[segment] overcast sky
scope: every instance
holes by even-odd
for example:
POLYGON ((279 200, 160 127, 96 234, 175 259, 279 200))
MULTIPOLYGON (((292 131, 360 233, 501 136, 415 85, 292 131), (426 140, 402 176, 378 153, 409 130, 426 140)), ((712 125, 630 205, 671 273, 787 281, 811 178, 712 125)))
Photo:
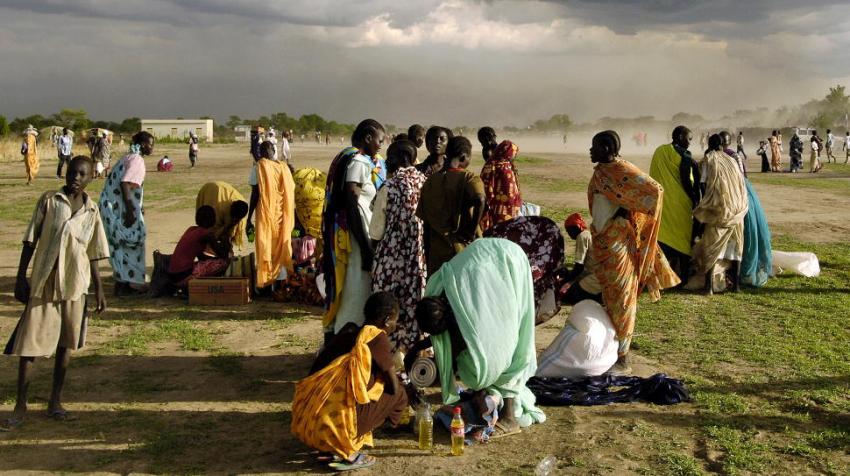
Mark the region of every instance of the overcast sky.
POLYGON ((0 113, 8 117, 52 113, 64 107, 87 109, 91 117, 118 120, 127 117, 257 116, 282 111, 296 116, 313 112, 348 123, 369 117, 403 126, 415 122, 454 125, 524 125, 536 119, 564 112, 580 122, 604 116, 654 115, 666 119, 680 110, 715 117, 738 109, 798 104, 825 94, 829 85, 850 83, 850 16, 845 1, 797 0, 605 0, 599 1, 329 0, 0 0, 0 113))

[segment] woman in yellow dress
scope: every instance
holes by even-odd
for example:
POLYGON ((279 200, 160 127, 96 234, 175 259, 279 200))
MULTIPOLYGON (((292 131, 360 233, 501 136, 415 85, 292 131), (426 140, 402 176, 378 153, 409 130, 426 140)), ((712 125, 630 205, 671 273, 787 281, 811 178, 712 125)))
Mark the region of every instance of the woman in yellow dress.
POLYGON ((317 357, 309 376, 297 383, 292 404, 291 432, 307 445, 326 454, 321 459, 333 460, 331 467, 338 470, 358 469, 373 466, 375 458, 359 452, 364 445, 373 446, 372 431, 389 419, 393 425, 398 425, 407 406, 407 396, 397 378, 391 351, 392 345, 388 336, 395 328, 399 312, 398 302, 391 292, 378 292, 369 297, 364 308, 365 320, 362 328, 351 322, 332 338, 317 357))
POLYGON ((24 160, 26 169, 27 185, 31 185, 37 174, 39 169, 38 145, 37 141, 38 131, 30 124, 24 132, 24 138, 21 152, 24 156, 24 160))

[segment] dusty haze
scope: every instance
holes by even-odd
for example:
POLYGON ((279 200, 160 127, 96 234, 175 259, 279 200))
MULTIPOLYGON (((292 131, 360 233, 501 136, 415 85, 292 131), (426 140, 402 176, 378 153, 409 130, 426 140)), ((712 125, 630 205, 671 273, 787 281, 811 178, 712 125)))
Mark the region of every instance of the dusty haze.
POLYGON ((86 109, 93 118, 213 116, 222 121, 230 114, 252 117, 283 110, 293 116, 312 112, 350 123, 369 116, 400 125, 412 123, 521 125, 557 113, 568 113, 575 121, 590 121, 602 116, 652 115, 665 119, 682 110, 716 118, 739 109, 793 105, 824 94, 827 87, 850 78, 850 24, 843 1, 696 1, 499 1, 427 0, 411 2, 299 0, 279 2, 252 0, 132 0, 122 1, 0 0, 0 113, 9 117, 51 113, 65 107, 86 109))

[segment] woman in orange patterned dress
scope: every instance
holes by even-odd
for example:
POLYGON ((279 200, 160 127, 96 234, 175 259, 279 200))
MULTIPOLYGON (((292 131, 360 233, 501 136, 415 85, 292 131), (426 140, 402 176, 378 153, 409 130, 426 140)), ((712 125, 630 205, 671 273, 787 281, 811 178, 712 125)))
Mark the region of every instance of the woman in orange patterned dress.
POLYGON ((513 161, 518 153, 518 146, 506 139, 498 145, 492 153, 491 159, 485 163, 480 176, 485 188, 486 200, 486 207, 480 223, 483 232, 495 225, 512 219, 519 216, 522 205, 522 201, 518 183, 518 178, 513 161))
POLYGON ((591 250, 592 271, 600 283, 604 306, 615 328, 619 343, 617 371, 630 372, 627 357, 634 328, 638 296, 646 288, 654 301, 660 299, 660 290, 676 286, 680 281, 661 252, 657 242, 663 198, 663 189, 658 183, 631 163, 619 158, 620 140, 615 131, 604 131, 594 136, 590 151, 591 161, 597 164, 588 189, 589 208, 593 219, 591 227, 593 238, 591 250))

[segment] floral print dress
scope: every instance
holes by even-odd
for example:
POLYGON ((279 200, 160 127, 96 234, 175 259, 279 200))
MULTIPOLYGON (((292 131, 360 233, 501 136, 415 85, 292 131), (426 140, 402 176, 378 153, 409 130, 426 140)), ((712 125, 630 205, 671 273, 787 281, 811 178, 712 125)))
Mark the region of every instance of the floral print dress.
POLYGON ((424 234, 422 221, 415 215, 420 196, 420 190, 426 179, 424 175, 413 167, 401 168, 383 185, 387 188, 386 221, 384 236, 376 247, 373 268, 373 291, 388 291, 393 293, 399 302, 399 318, 395 331, 389 336, 395 350, 405 352, 422 338, 414 314, 416 305, 423 296, 426 283, 426 266, 423 248, 424 234))

